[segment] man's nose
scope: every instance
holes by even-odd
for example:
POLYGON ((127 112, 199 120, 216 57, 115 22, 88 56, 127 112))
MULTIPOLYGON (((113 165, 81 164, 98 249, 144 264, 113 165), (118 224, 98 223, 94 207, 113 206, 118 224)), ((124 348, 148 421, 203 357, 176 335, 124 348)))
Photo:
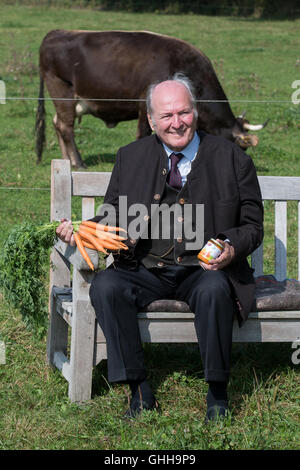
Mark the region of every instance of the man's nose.
POLYGON ((178 128, 181 127, 182 124, 180 116, 176 114, 174 114, 173 117, 172 121, 172 125, 174 128, 178 128))

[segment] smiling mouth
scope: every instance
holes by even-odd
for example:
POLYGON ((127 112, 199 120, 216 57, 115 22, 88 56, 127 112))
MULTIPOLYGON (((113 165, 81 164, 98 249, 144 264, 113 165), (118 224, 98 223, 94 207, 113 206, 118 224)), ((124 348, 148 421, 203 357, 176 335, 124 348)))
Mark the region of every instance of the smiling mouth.
POLYGON ((186 131, 186 129, 183 130, 178 132, 179 131, 175 132, 170 132, 170 134, 174 136, 181 137, 185 135, 186 131))

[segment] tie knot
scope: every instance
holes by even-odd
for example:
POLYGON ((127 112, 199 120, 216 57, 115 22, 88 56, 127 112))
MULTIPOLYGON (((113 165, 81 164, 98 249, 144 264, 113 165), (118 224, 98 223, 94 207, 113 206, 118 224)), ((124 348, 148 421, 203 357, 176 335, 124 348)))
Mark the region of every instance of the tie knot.
POLYGON ((172 153, 170 156, 171 162, 174 166, 174 164, 178 164, 178 162, 185 156, 181 153, 176 153, 178 154, 172 153))

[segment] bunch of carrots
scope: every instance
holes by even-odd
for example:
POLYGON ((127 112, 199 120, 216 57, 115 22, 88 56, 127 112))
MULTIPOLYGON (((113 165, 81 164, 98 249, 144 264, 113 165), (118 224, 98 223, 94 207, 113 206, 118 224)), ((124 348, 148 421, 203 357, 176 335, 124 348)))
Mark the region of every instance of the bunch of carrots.
MULTIPOLYGON (((10 232, 1 247, 0 256, 0 287, 1 293, 11 306, 20 310, 26 324, 33 330, 44 333, 47 329, 48 307, 47 277, 49 261, 49 250, 53 248, 57 240, 57 235, 56 231, 61 222, 56 220, 49 223, 36 223, 31 221, 16 225, 10 232)), ((87 253, 88 248, 107 254, 107 250, 115 251, 129 249, 123 242, 127 237, 126 231, 122 228, 102 225, 94 222, 80 221, 72 221, 75 241, 80 252, 93 271, 94 267, 87 253), (124 232, 122 237, 118 232, 124 232)))
POLYGON ((128 237, 123 237, 112 232, 119 232, 121 231, 126 232, 123 228, 109 226, 90 221, 82 221, 78 228, 74 228, 74 239, 78 249, 90 268, 94 271, 94 267, 85 248, 87 248, 99 251, 105 254, 108 254, 106 250, 117 251, 122 250, 120 249, 128 250, 128 247, 122 242, 128 237))

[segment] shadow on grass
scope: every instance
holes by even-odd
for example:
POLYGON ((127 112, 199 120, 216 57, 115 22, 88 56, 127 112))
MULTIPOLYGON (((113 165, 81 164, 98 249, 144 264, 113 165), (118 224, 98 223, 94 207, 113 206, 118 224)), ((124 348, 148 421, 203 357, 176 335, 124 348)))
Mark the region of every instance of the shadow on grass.
MULTIPOLYGON (((155 394, 161 385, 167 378, 175 373, 180 373, 189 378, 204 379, 204 374, 197 344, 146 344, 144 346, 144 355, 148 380, 155 394)), ((105 396, 110 386, 107 375, 107 361, 105 360, 96 366, 94 372, 92 392, 92 396, 105 396)))
POLYGON ((89 155, 85 158, 84 159, 84 163, 89 167, 87 168, 94 166, 104 163, 115 163, 115 154, 111 153, 102 153, 104 154, 89 155))
MULTIPOLYGON (((104 153, 102 154, 97 154, 89 155, 86 157, 81 154, 83 162, 87 165, 86 171, 95 171, 94 167, 103 164, 115 164, 115 154, 111 153, 104 153)), ((39 166, 44 168, 47 167, 51 168, 51 160, 45 154, 39 163, 35 157, 35 163, 39 166)), ((59 149, 55 158, 59 159, 61 156, 59 149)), ((76 169, 72 168, 72 171, 84 171, 84 168, 80 168, 76 170, 76 169)), ((102 171, 110 171, 108 168, 102 171)), ((34 149, 33 152, 34 154, 34 149)))
POLYGON ((270 173, 270 169, 267 167, 261 165, 257 165, 256 163, 256 170, 258 174, 262 174, 266 175, 266 174, 270 173))
POLYGON ((233 345, 232 356, 232 364, 231 379, 229 385, 229 394, 231 401, 236 413, 242 408, 243 404, 242 396, 248 395, 251 396, 260 389, 266 389, 272 386, 273 379, 281 375, 284 376, 294 367, 291 361, 292 351, 290 343, 237 343, 233 345))
MULTIPOLYGON (((232 361, 231 376, 229 384, 229 398, 236 414, 240 411, 243 405, 242 395, 252 396, 259 388, 267 388, 271 383, 273 378, 281 374, 285 375, 293 366, 291 362, 292 349, 289 343, 234 343, 232 350, 232 361)), ((189 383, 193 383, 192 379, 205 382, 202 364, 197 344, 144 344, 144 354, 148 375, 148 379, 155 394, 166 380, 177 373, 189 383)), ((107 360, 100 363, 94 370, 92 397, 107 395, 110 386, 107 376, 107 360)))

